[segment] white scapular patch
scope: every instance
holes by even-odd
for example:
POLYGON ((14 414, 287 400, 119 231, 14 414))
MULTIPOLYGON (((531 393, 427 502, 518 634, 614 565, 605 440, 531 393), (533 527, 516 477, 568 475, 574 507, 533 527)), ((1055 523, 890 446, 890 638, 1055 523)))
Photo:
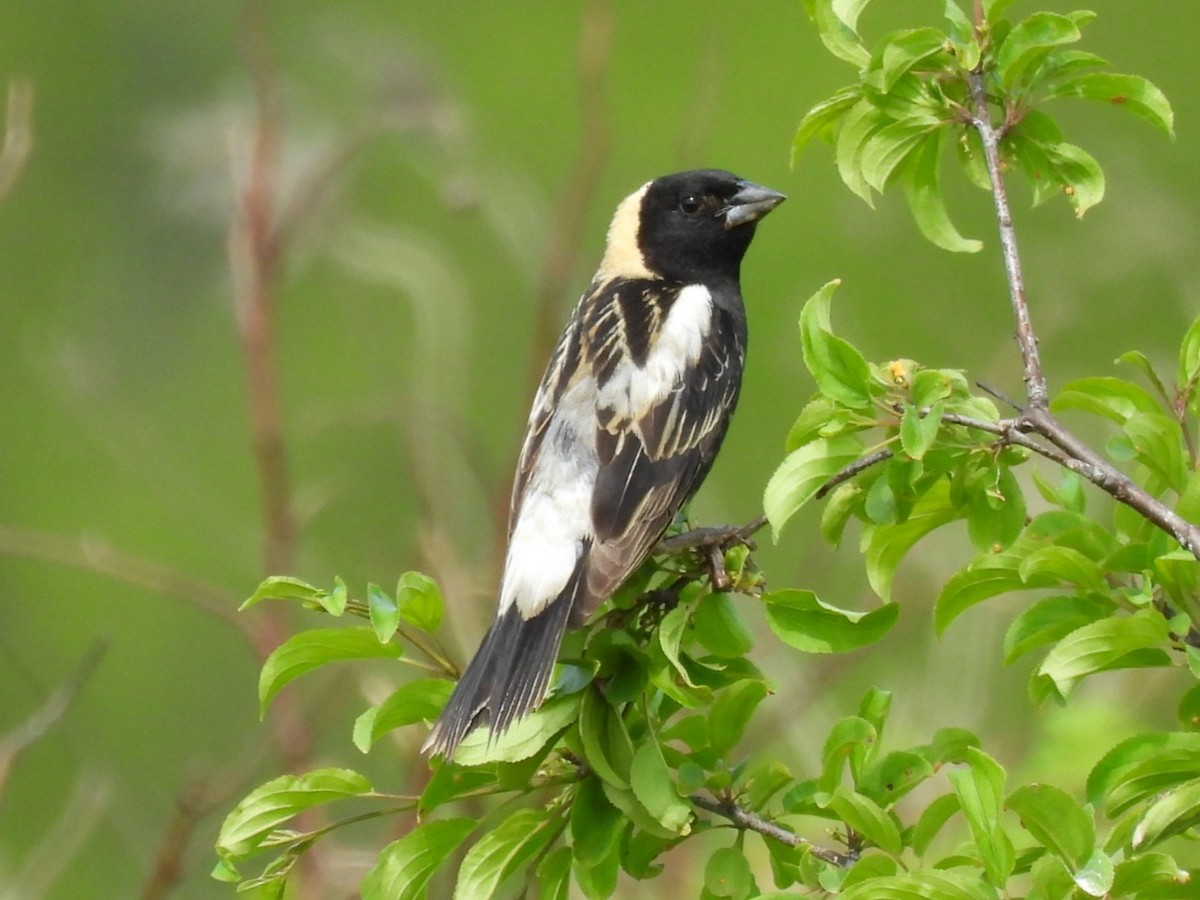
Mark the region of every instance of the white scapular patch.
POLYGON ((712 295, 706 286, 694 284, 683 288, 669 310, 658 334, 651 347, 644 365, 639 367, 630 359, 622 360, 597 396, 599 406, 613 409, 619 417, 637 419, 667 398, 676 387, 688 369, 698 362, 707 336, 712 326, 712 295))
POLYGON ((638 240, 642 200, 649 186, 649 182, 624 199, 618 206, 608 230, 606 249, 595 277, 602 281, 617 277, 633 279, 651 279, 655 277, 647 267, 638 240))
POLYGON ((528 620, 546 608, 566 587, 578 561, 584 540, 592 535, 591 504, 599 463, 595 445, 595 381, 590 377, 582 378, 561 396, 547 428, 537 461, 527 483, 517 519, 511 532, 500 591, 499 614, 515 604, 522 617, 528 620))

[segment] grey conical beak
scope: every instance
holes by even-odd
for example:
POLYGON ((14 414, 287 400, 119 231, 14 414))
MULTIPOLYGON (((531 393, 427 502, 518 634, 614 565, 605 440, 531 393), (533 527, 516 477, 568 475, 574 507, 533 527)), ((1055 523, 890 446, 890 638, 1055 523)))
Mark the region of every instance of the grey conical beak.
POLYGON ((725 228, 727 230, 759 220, 787 198, 784 194, 751 182, 744 181, 739 183, 739 190, 732 198, 729 206, 724 212, 725 228))

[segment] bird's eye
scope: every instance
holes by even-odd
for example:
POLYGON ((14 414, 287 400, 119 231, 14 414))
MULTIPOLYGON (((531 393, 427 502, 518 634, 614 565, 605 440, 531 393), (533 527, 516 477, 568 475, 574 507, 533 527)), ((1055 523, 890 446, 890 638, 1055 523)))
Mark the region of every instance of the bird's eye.
POLYGON ((680 201, 679 206, 680 211, 689 216, 696 215, 701 209, 703 205, 702 200, 699 196, 693 195, 687 195, 680 201))

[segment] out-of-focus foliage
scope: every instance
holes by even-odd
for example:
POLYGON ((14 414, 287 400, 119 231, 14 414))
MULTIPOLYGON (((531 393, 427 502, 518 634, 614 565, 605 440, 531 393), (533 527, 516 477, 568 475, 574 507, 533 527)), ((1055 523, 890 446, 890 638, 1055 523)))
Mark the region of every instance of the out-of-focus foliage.
MULTIPOLYGON (((232 205, 245 176, 255 113, 238 4, 16 2, 0 12, 0 78, 21 77, 33 86, 32 152, 0 208, 0 561, 0 735, 20 735, 102 638, 109 649, 63 711, 23 749, 0 783, 0 887, 23 897, 129 896, 182 875, 173 897, 213 896, 211 845, 231 804, 301 756, 347 790, 370 785, 422 792, 417 733, 353 720, 396 688, 390 661, 324 667, 286 686, 280 670, 259 691, 279 691, 262 727, 254 685, 265 654, 326 619, 248 611, 249 636, 230 614, 262 572, 263 537, 226 247, 232 205), (362 770, 366 782, 337 780, 347 765, 362 770)), ((278 345, 288 469, 300 525, 293 571, 316 584, 391 584, 398 572, 418 568, 437 577, 456 658, 474 645, 491 613, 499 526, 533 374, 545 352, 532 346, 547 240, 562 225, 554 205, 575 171, 582 121, 576 77, 581 22, 605 5, 298 3, 270 5, 266 43, 283 107, 278 197, 289 201, 350 141, 369 133, 291 236, 278 286, 278 345)), ((1006 305, 990 254, 950 257, 917 237, 899 200, 884 196, 874 213, 835 184, 835 155, 814 146, 791 173, 786 150, 802 113, 846 80, 796 1, 730 6, 682 1, 611 8, 613 52, 603 71, 608 147, 558 303, 564 312, 591 274, 613 203, 652 175, 696 165, 721 165, 788 192, 793 200, 759 237, 744 274, 753 334, 745 394, 721 460, 692 511, 698 522, 749 520, 808 384, 794 329, 802 299, 835 274, 854 281, 838 308, 839 333, 881 358, 912 356, 1020 394, 1006 305)), ((1157 141, 1101 112, 1060 103, 1064 131, 1106 168, 1106 200, 1078 224, 1063 203, 1022 213, 1021 239, 1052 385, 1095 374, 1133 346, 1164 373, 1197 309, 1195 259, 1198 201, 1194 33, 1200 12, 1170 0, 1105 7, 1086 31, 1091 51, 1154 82, 1174 101, 1178 142, 1157 141)), ((1089 801, 1144 811, 1151 797, 1105 800, 1158 750, 1137 744, 1119 759, 1099 754, 1132 733, 1176 728, 1174 699, 1108 674, 1029 726, 1019 687, 1039 661, 1002 637, 1009 616, 982 604, 934 646, 927 608, 945 577, 971 560, 967 539, 931 537, 895 574, 890 593, 902 614, 889 635, 854 655, 755 657, 780 690, 760 703, 742 744, 786 752, 797 772, 821 768, 813 736, 828 734, 874 683, 894 691, 887 747, 916 748, 950 722, 970 728, 1011 773, 1082 790, 1087 771, 1102 773, 1089 801)), ((776 584, 810 586, 838 610, 873 608, 852 540, 837 554, 815 539, 818 515, 805 508, 757 558, 776 584)), ((348 892, 373 865, 357 848, 395 839, 367 822, 322 848, 320 879, 348 892)), ((741 884, 738 867, 702 838, 670 858, 661 885, 741 884)), ((859 23, 873 33, 939 22, 942 5, 874 2, 859 23)), ((946 172, 942 182, 963 234, 990 235, 989 200, 946 172)), ((460 840, 465 825, 453 819, 407 844, 411 853, 460 840)), ((1058 800, 1019 795, 1024 817, 1058 800)), ((1162 836, 1178 821, 1164 805, 1152 820, 1162 836)), ((1142 873, 1116 871, 1114 879, 1162 876, 1151 858, 1142 873)), ((545 878, 562 877, 564 857, 550 853, 545 878)), ((749 632, 766 636, 772 621, 747 615, 749 632)), ((1077 829, 1056 860, 1082 848, 1077 829)), ((407 871, 374 872, 384 886, 407 871)), ((910 447, 927 439, 910 421, 910 447)), ((1047 508, 1029 491, 1031 514, 1047 508)))

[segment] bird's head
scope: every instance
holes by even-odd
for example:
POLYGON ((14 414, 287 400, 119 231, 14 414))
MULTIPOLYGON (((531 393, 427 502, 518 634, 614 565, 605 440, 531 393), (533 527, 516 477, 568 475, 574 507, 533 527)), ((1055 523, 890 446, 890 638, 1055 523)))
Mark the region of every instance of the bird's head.
POLYGON ((786 196, 722 170, 696 170, 664 176, 645 184, 621 203, 609 229, 608 248, 600 271, 606 275, 626 277, 654 277, 683 282, 700 281, 713 277, 736 277, 742 259, 754 234, 755 223, 782 202, 786 196))

